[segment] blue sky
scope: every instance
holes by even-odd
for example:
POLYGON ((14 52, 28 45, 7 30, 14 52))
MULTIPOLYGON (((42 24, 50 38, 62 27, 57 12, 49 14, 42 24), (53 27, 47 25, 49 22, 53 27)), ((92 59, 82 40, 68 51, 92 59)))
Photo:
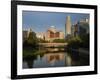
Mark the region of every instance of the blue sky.
POLYGON ((60 30, 64 32, 65 31, 65 27, 66 17, 69 16, 71 17, 71 23, 74 24, 78 21, 82 19, 89 18, 89 14, 84 14, 80 13, 82 14, 78 13, 62 13, 58 12, 60 13, 56 12, 58 13, 54 12, 42 12, 36 11, 38 12, 34 11, 23 11, 22 14, 22 22, 23 30, 25 30, 31 28, 32 28, 33 31, 38 32, 46 32, 47 29, 51 26, 55 26, 57 30, 60 30))

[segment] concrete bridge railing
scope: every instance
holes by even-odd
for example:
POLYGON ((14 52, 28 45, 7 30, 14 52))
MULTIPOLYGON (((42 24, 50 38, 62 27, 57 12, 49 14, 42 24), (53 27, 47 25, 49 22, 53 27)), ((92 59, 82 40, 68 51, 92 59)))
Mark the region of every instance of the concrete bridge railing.
POLYGON ((62 46, 66 46, 68 44, 66 43, 39 43, 39 45, 47 47, 55 47, 62 46))

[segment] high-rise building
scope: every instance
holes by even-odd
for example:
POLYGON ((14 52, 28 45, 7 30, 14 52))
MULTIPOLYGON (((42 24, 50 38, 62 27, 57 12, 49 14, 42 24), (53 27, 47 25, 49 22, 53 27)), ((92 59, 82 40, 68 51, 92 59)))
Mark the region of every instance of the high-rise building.
POLYGON ((65 38, 66 36, 71 34, 71 21, 70 16, 67 16, 66 20, 65 29, 65 38))
POLYGON ((89 19, 83 19, 77 22, 77 23, 72 26, 72 35, 77 36, 78 35, 89 34, 89 19))

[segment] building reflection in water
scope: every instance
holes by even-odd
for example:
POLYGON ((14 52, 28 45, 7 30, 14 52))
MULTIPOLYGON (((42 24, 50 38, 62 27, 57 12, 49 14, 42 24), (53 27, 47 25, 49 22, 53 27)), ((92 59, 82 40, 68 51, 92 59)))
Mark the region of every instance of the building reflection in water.
POLYGON ((72 64, 72 60, 70 56, 66 54, 65 57, 65 65, 67 66, 71 66, 72 64))
POLYGON ((24 60, 23 64, 23 68, 38 68, 53 67, 61 67, 72 66, 76 66, 89 65, 89 63, 88 59, 89 59, 87 55, 85 56, 82 55, 82 57, 78 55, 80 54, 75 52, 70 54, 71 53, 60 52, 62 53, 47 53, 42 56, 42 57, 39 55, 36 56, 38 57, 34 59, 33 57, 33 59, 25 60, 24 60))
POLYGON ((51 64, 51 65, 55 65, 55 63, 64 59, 65 55, 61 53, 49 53, 51 54, 46 54, 45 57, 47 58, 47 62, 51 64))

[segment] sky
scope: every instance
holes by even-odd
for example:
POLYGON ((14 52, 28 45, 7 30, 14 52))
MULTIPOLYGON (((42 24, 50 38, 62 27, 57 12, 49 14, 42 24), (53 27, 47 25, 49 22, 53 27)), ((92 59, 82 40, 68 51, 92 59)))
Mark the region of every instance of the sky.
POLYGON ((70 16, 71 20, 71 24, 74 24, 82 19, 88 18, 89 20, 89 14, 75 13, 68 13, 54 12, 45 12, 41 11, 43 12, 35 11, 23 11, 22 14, 22 22, 23 30, 28 30, 30 28, 35 32, 46 32, 48 28, 52 27, 50 26, 55 26, 56 29, 61 31, 65 32, 65 27, 66 17, 69 16, 70 16))

